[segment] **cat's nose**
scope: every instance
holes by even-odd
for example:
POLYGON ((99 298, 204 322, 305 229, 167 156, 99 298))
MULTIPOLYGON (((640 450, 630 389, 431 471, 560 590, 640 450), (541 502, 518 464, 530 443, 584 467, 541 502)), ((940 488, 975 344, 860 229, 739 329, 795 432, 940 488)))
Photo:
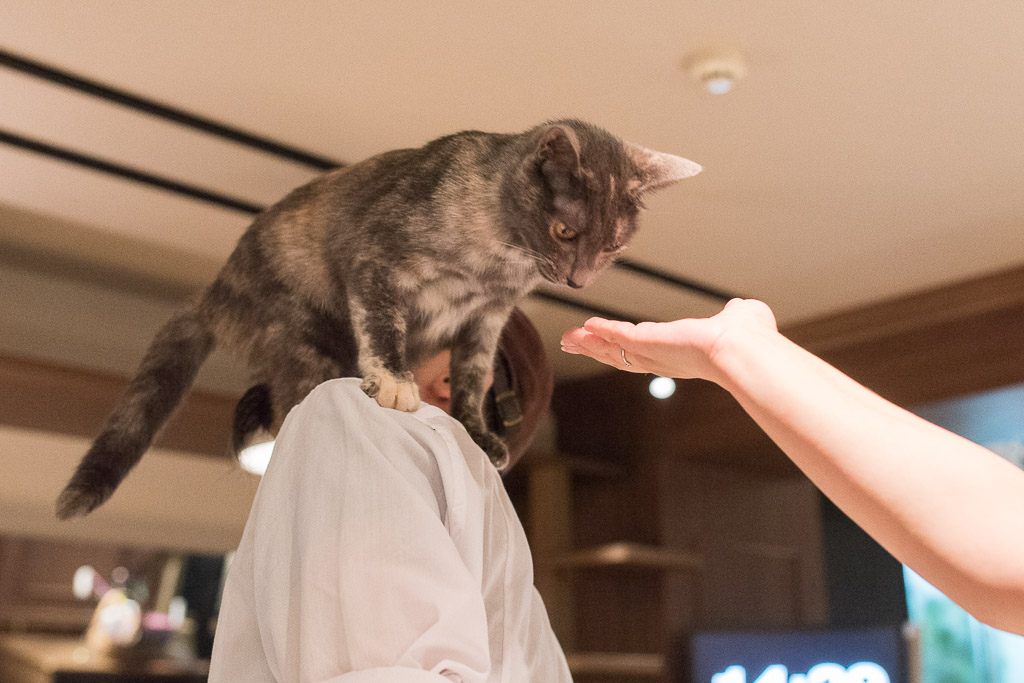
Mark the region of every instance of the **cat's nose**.
POLYGON ((577 289, 581 288, 585 285, 579 282, 577 282, 573 277, 567 278, 567 284, 571 287, 577 289))

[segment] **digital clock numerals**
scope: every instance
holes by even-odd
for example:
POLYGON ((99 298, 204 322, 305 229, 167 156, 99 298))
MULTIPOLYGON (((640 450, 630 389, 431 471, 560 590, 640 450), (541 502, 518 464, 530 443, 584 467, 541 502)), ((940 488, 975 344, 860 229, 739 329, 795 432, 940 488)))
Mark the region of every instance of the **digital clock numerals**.
MULTIPOLYGON (((779 664, 770 665, 755 679, 750 683, 890 683, 890 679, 885 669, 873 662, 862 662, 856 663, 847 668, 837 664, 824 662, 813 666, 806 674, 800 673, 789 674, 786 666, 779 664)), ((747 683, 747 672, 744 667, 736 665, 728 667, 725 671, 713 675, 710 683, 747 683)))

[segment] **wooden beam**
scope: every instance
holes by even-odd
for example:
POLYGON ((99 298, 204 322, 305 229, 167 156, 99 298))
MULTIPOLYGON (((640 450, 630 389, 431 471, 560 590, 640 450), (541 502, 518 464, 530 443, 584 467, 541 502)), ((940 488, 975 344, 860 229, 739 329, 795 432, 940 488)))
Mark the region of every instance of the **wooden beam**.
POLYGON ((786 335, 877 392, 905 407, 979 392, 1024 382, 1024 342, 1020 339, 1024 324, 1024 267, 875 304, 783 329, 786 335))
MULTIPOLYGON (((99 372, 52 365, 26 359, 0 356, 0 424, 91 438, 97 435, 106 416, 113 407, 127 384, 126 378, 99 372)), ((173 450, 219 457, 230 457, 229 438, 236 397, 194 391, 187 397, 156 440, 156 445, 173 450)))
POLYGON ((618 568, 685 571, 699 570, 704 567, 703 559, 695 553, 687 553, 645 544, 626 542, 617 542, 569 552, 556 559, 556 566, 566 569, 618 568))
POLYGON ((665 675, 665 659, 663 655, 649 653, 575 652, 566 655, 568 665, 574 676, 643 677, 660 678, 665 675))
POLYGON ((866 345, 873 341, 884 342, 914 331, 931 328, 956 321, 973 319, 995 311, 1019 309, 1024 303, 1024 267, 1016 267, 977 278, 925 290, 901 297, 886 300, 787 326, 782 330, 788 337, 817 354, 824 354, 840 348, 866 345))

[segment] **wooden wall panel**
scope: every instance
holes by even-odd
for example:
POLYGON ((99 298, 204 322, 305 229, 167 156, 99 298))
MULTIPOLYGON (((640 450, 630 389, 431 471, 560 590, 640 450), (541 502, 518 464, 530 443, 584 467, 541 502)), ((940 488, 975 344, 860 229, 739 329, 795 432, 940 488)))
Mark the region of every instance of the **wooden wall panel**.
POLYGON ((663 604, 662 573, 647 569, 602 568, 575 572, 573 579, 576 610, 576 650, 582 652, 613 652, 662 653, 667 645, 668 634, 665 623, 660 617, 660 608, 663 604))
POLYGON ((790 627, 823 623, 825 619, 825 598, 821 551, 821 530, 817 514, 818 495, 810 482, 802 478, 785 479, 765 478, 733 468, 722 469, 683 460, 666 461, 657 493, 660 500, 663 544, 667 548, 696 552, 704 558, 706 567, 698 587, 686 582, 670 586, 669 613, 688 613, 695 589, 700 591, 697 620, 687 623, 678 619, 676 629, 696 626, 717 628, 790 627))
POLYGON ((586 458, 632 463, 646 457, 651 463, 666 458, 683 458, 720 467, 734 467, 758 472, 767 477, 790 477, 797 474, 796 468, 771 442, 728 393, 713 384, 697 380, 679 381, 674 395, 666 400, 654 399, 647 390, 651 377, 619 372, 611 372, 581 381, 557 385, 552 405, 558 418, 559 450, 586 458))
POLYGON ((558 569, 557 560, 575 547, 573 526, 573 475, 569 468, 550 458, 546 461, 525 463, 519 467, 528 470, 528 511, 526 515, 520 514, 526 530, 534 560, 534 583, 545 603, 550 623, 563 648, 567 650, 576 649, 575 605, 573 591, 574 574, 558 569))

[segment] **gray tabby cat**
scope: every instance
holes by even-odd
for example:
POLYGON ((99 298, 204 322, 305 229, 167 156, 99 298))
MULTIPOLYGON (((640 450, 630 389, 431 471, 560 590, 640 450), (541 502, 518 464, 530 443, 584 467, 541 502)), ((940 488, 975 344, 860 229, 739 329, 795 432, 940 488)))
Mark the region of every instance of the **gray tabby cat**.
POLYGON ((341 376, 361 376, 363 390, 382 406, 410 412, 419 406, 418 392, 409 369, 444 349, 451 348, 452 412, 500 470, 508 461, 503 441, 487 429, 482 413, 485 377, 492 364, 500 332, 512 308, 542 280, 577 288, 586 285, 623 250, 635 232, 643 195, 700 171, 698 164, 630 144, 578 119, 543 124, 518 135, 468 131, 441 138, 419 148, 390 151, 321 176, 261 213, 242 237, 213 284, 160 330, 144 357, 140 369, 56 503, 58 518, 84 515, 106 501, 141 456, 186 391, 215 343, 226 345, 246 358, 255 380, 269 389, 275 424, 316 385, 341 376))

